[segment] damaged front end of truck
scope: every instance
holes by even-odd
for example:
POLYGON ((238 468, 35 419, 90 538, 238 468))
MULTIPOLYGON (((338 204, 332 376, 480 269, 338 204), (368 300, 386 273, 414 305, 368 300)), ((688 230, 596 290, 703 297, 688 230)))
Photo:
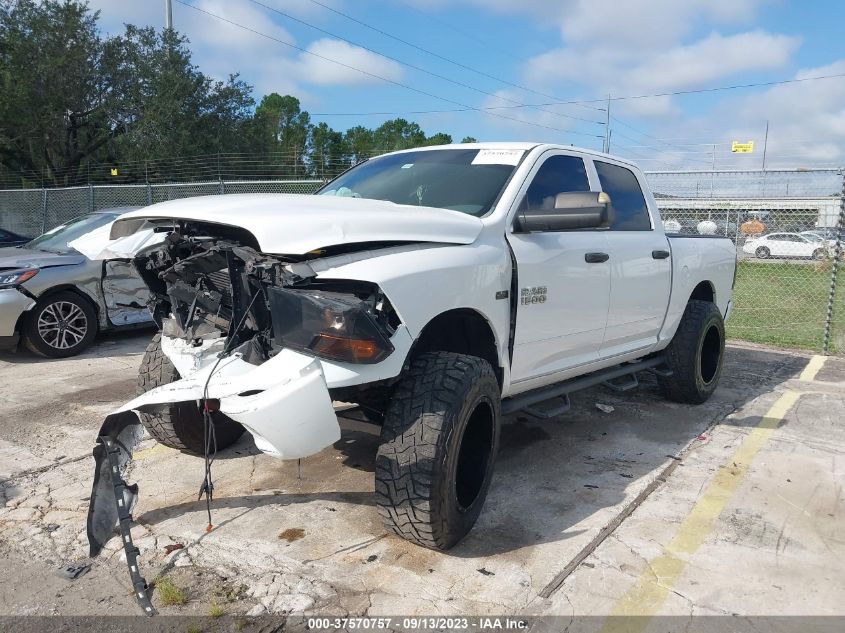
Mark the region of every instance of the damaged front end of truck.
POLYGON ((96 464, 88 515, 88 534, 91 556, 97 555, 119 526, 136 597, 146 613, 153 613, 147 587, 137 568, 138 551, 132 543, 129 527, 138 489, 123 480, 135 448, 144 436, 140 415, 153 415, 163 407, 184 403, 227 416, 251 433, 259 450, 281 459, 298 459, 318 452, 340 439, 340 431, 320 359, 343 363, 378 364, 393 352, 391 337, 400 324, 394 309, 377 285, 360 281, 319 279, 308 261, 350 251, 349 244, 299 255, 281 256, 263 254, 251 234, 237 227, 194 221, 138 218, 116 225, 116 232, 129 235, 142 228, 167 233, 164 241, 134 254, 134 264, 151 292, 150 310, 161 331, 161 349, 179 373, 180 379, 147 391, 107 416, 100 430, 94 452, 96 464))

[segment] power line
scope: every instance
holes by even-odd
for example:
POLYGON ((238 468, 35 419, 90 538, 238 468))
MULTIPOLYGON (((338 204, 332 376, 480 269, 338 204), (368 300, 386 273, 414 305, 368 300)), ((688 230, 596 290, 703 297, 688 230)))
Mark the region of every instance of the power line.
MULTIPOLYGON (((704 93, 729 90, 753 88, 839 78, 845 77, 845 73, 766 82, 731 85, 691 90, 635 95, 611 97, 610 102, 628 100, 704 93)), ((430 110, 432 111, 384 112, 332 113, 323 113, 322 116, 367 116, 371 115, 394 116, 409 114, 458 112, 461 110, 430 110)), ((524 105, 526 106, 494 106, 486 109, 512 109, 522 107, 561 105, 585 103, 595 103, 606 102, 609 98, 579 100, 559 101, 524 105)))
MULTIPOLYGON (((508 81, 447 57, 411 42, 336 9, 317 0, 309 0, 309 1, 353 22, 382 35, 441 60, 484 77, 518 89, 551 99, 559 99, 557 97, 508 81)), ((592 106, 586 106, 600 111, 603 109, 592 106)), ((578 102, 572 105, 583 105, 578 102)), ((255 0, 249 0, 258 4, 255 0)), ((402 2, 403 5, 408 6, 406 3, 402 2)))
POLYGON ((448 103, 459 106, 465 110, 472 110, 507 120, 513 121, 523 124, 547 129, 566 134, 580 135, 595 138, 601 138, 596 135, 572 130, 566 130, 542 124, 504 115, 488 111, 494 108, 476 108, 414 87, 362 69, 314 52, 228 19, 220 15, 193 5, 184 0, 175 0, 180 4, 214 18, 257 35, 284 45, 306 54, 338 65, 396 86, 448 103))
MULTIPOLYGON (((489 92, 466 83, 458 81, 386 54, 359 43, 353 41, 270 6, 258 0, 249 0, 250 2, 324 34, 380 56, 384 58, 417 71, 464 88, 498 99, 525 107, 532 107, 520 101, 489 92)), ((540 111, 549 114, 583 122, 602 125, 602 122, 544 109, 540 107, 535 107, 540 111)), ((310 0, 321 6, 325 6, 315 0, 310 0)), ((446 59, 434 53, 428 52, 442 59, 446 59)), ((457 62, 450 62, 462 67, 464 66, 457 62)))

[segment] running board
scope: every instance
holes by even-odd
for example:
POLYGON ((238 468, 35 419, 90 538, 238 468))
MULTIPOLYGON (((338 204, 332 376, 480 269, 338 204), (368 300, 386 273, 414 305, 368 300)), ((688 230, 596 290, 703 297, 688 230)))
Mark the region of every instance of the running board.
POLYGON ((653 370, 658 367, 665 366, 665 359, 662 355, 598 371, 551 385, 526 392, 502 401, 501 410, 503 415, 523 410, 532 415, 543 418, 552 417, 566 411, 568 406, 551 410, 547 413, 536 408, 535 405, 556 398, 563 398, 567 405, 569 400, 568 396, 572 393, 612 381, 625 376, 633 376, 636 372, 646 370, 653 370))

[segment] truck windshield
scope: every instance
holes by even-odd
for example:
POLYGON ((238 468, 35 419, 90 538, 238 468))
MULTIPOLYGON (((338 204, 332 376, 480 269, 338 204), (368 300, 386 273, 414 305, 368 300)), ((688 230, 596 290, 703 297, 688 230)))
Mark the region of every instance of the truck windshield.
POLYGON ((416 205, 448 209, 476 216, 485 215, 493 205, 515 169, 523 152, 515 150, 444 149, 400 153, 374 158, 355 167, 320 189, 317 194, 383 200, 405 205, 416 205))

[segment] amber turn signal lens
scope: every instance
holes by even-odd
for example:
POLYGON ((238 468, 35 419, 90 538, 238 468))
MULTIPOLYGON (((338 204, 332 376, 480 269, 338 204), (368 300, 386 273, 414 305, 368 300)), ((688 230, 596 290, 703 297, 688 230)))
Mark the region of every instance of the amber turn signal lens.
POLYGON ((382 354, 384 350, 379 347, 375 341, 360 339, 354 339, 339 337, 324 333, 319 333, 315 338, 310 347, 316 354, 326 357, 351 362, 363 362, 370 361, 382 354))

